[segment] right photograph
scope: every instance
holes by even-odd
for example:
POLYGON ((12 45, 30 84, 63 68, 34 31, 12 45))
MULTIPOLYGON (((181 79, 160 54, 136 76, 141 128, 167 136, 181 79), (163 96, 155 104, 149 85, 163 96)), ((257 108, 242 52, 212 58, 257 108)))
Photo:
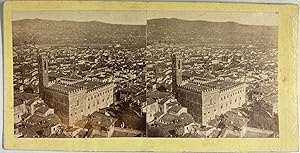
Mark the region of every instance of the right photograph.
POLYGON ((278 85, 277 81, 278 65, 278 13, 238 12, 210 12, 188 11, 147 11, 147 22, 146 31, 147 47, 145 53, 146 73, 146 101, 142 105, 142 110, 146 115, 146 133, 148 137, 205 138, 279 138, 278 97, 278 85))

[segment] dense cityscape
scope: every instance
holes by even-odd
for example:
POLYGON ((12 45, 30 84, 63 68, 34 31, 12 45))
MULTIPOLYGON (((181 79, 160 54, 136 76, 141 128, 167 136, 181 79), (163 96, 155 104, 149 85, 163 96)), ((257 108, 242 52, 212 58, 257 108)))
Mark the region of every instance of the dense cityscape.
MULTIPOLYGON (((91 27, 104 26, 105 32, 119 29, 110 36, 96 37, 97 33, 102 33, 101 28, 90 33, 87 27, 87 34, 78 40, 78 36, 64 32, 65 37, 55 37, 59 30, 45 36, 44 24, 62 24, 64 28, 78 24, 64 21, 52 23, 48 20, 33 19, 16 21, 13 35, 14 39, 13 53, 14 83, 14 129, 16 137, 67 137, 72 138, 117 137, 193 137, 206 138, 237 137, 279 137, 278 119, 277 56, 276 34, 277 30, 273 26, 269 31, 272 35, 265 34, 248 37, 232 42, 225 42, 218 36, 213 34, 196 37, 199 33, 182 34, 183 29, 174 29, 157 36, 164 28, 162 23, 172 21, 172 26, 185 24, 194 30, 199 24, 188 21, 172 19, 164 19, 148 21, 147 30, 145 25, 123 25, 105 24, 93 22, 91 27), (21 26, 35 24, 37 29, 31 30, 21 26), (191 40, 189 44, 181 40, 191 40)), ((242 28, 265 30, 267 27, 241 25, 242 28)), ((89 23, 79 23, 83 26, 89 23)))

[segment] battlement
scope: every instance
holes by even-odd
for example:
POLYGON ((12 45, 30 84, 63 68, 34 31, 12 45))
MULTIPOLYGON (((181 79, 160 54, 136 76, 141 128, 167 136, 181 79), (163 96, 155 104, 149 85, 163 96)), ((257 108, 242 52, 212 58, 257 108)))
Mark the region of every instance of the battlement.
POLYGON ((205 93, 206 92, 209 92, 214 91, 220 88, 217 87, 211 87, 211 88, 201 91, 205 93))
POLYGON ((220 89, 217 87, 209 86, 205 86, 200 84, 190 83, 185 83, 187 84, 183 84, 179 85, 179 87, 184 89, 199 93, 204 94, 204 93, 214 91, 220 89))
POLYGON ((61 84, 63 84, 71 87, 80 88, 86 88, 86 87, 76 84, 71 84, 62 82, 61 84))
POLYGON ((57 82, 56 80, 52 80, 54 81, 50 81, 48 82, 48 86, 51 86, 57 82))
POLYGON ((96 91, 100 89, 101 87, 103 89, 108 87, 114 84, 112 83, 108 83, 101 86, 98 86, 98 87, 91 89, 93 90, 88 90, 87 94, 88 93, 91 93, 96 91))
POLYGON ((245 84, 246 85, 245 83, 238 83, 238 84, 231 86, 227 88, 223 89, 220 90, 220 93, 227 92, 235 88, 246 88, 245 84))
POLYGON ((71 94, 75 94, 82 91, 86 91, 86 88, 82 87, 81 88, 67 92, 71 95, 71 94))
POLYGON ((48 87, 48 89, 53 91, 69 95, 72 94, 80 92, 84 90, 85 90, 87 89, 83 87, 73 86, 65 84, 56 83, 54 84, 53 85, 48 87))

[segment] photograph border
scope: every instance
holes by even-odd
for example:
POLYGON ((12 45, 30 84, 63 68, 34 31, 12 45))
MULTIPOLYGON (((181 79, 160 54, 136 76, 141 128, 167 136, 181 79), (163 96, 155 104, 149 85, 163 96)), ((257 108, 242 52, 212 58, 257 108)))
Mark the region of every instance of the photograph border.
POLYGON ((83 1, 6 1, 4 4, 3 16, 4 46, 4 149, 29 150, 53 150, 76 151, 207 151, 211 152, 224 151, 298 151, 298 133, 297 88, 297 41, 298 9, 297 5, 289 4, 256 4, 234 3, 213 3, 191 2, 125 2, 83 1), (12 22, 12 11, 41 11, 43 10, 51 10, 55 11, 64 10, 143 10, 190 11, 228 11, 251 12, 275 12, 279 14, 278 54, 278 80, 279 120, 279 138, 176 138, 151 138, 147 137, 141 138, 64 138, 17 138, 14 136, 13 99, 13 79, 12 22))

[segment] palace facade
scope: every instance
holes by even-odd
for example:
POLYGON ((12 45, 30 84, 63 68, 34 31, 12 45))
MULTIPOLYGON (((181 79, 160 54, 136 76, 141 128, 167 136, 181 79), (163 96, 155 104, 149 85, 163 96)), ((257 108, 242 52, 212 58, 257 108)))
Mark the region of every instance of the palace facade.
POLYGON ((110 106, 113 102, 113 90, 114 84, 108 82, 90 81, 79 78, 62 76, 49 79, 48 68, 48 61, 47 56, 40 56, 38 60, 40 66, 39 69, 39 90, 42 98, 45 102, 50 108, 54 108, 55 113, 59 116, 62 122, 63 123, 69 126, 73 126, 77 121, 81 120, 83 116, 87 116, 100 109, 110 106))
POLYGON ((196 75, 184 75, 182 71, 182 59, 177 55, 172 55, 172 83, 173 93, 178 101, 183 106, 187 108, 188 112, 192 115, 196 122, 206 125, 211 120, 215 119, 216 115, 221 115, 230 110, 234 108, 241 107, 246 101, 246 85, 245 83, 220 80, 212 77, 203 77, 196 75))

